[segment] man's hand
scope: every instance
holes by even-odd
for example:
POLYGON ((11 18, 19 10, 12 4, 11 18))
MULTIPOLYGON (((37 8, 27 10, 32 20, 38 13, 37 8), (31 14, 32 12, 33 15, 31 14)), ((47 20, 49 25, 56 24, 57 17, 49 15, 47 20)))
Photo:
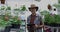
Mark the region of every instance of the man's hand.
POLYGON ((39 25, 35 24, 35 28, 40 28, 41 26, 41 28, 45 26, 43 25, 39 25))
POLYGON ((44 27, 44 25, 39 25, 39 27, 44 27))
POLYGON ((35 27, 38 28, 38 26, 39 25, 35 24, 35 27))

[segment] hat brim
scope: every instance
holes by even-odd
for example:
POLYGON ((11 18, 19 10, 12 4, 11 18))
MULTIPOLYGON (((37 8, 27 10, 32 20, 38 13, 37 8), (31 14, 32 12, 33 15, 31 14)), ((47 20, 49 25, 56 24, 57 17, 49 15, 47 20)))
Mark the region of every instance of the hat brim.
POLYGON ((36 11, 38 11, 38 7, 30 7, 28 8, 30 12, 32 8, 36 8, 36 11))

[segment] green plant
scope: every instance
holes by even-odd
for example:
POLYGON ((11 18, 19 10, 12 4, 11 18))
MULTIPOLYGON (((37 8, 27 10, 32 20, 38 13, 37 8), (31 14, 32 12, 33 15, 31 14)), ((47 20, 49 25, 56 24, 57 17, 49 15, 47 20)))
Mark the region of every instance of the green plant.
POLYGON ((11 14, 11 10, 10 12, 11 8, 10 6, 7 6, 5 10, 5 15, 6 15, 10 16, 11 14))
POLYGON ((45 10, 40 12, 42 14, 40 15, 45 15, 49 14, 49 12, 45 10))
POLYGON ((60 22, 60 15, 53 15, 53 16, 49 14, 45 15, 45 16, 44 20, 45 18, 45 22, 47 22, 49 24, 54 23, 59 24, 60 22))
POLYGON ((8 20, 6 20, 5 16, 0 16, 1 17, 0 20, 0 27, 4 27, 12 23, 8 20))
POLYGON ((55 18, 55 22, 58 24, 60 24, 60 15, 56 15, 54 16, 55 18))
POLYGON ((57 1, 60 3, 60 0, 57 1))
POLYGON ((5 8, 5 6, 1 6, 0 10, 4 10, 5 8))
POLYGON ((9 6, 7 6, 6 10, 11 10, 11 7, 9 6))
POLYGON ((1 20, 0 23, 0 27, 3 26, 1 27, 5 26, 4 27, 10 24, 10 22, 8 21, 2 20, 0 19, 1 20))
POLYGON ((60 8, 60 4, 54 4, 53 6, 57 7, 55 8, 60 8))
POLYGON ((54 17, 48 14, 46 15, 45 16, 45 22, 50 23, 48 24, 55 23, 55 21, 54 17))
POLYGON ((22 21, 17 18, 19 17, 16 16, 14 17, 13 17, 10 19, 11 23, 16 24, 21 24, 22 21))
POLYGON ((20 9, 18 8, 13 9, 16 11, 20 11, 20 9))
POLYGON ((24 4, 21 8, 21 11, 25 11, 26 9, 26 8, 24 4))

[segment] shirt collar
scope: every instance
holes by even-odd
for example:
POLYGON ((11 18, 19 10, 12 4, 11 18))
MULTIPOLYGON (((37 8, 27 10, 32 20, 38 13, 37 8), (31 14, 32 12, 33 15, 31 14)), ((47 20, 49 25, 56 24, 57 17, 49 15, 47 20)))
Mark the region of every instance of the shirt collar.
MULTIPOLYGON (((36 15, 37 16, 38 16, 37 12, 36 15)), ((31 15, 30 14, 30 16, 31 16, 31 15)))

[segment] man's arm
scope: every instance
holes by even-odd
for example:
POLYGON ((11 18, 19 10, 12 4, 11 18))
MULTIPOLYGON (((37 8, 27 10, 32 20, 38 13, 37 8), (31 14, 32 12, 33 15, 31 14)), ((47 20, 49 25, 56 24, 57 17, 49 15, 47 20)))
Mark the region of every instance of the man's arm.
POLYGON ((39 17, 40 21, 40 27, 43 27, 44 25, 43 20, 42 22, 42 17, 41 16, 39 17))
POLYGON ((29 17, 27 17, 27 28, 30 28, 29 21, 30 21, 29 17))
POLYGON ((39 27, 43 27, 44 25, 42 21, 42 17, 40 15, 38 18, 38 21, 41 23, 34 25, 38 28, 39 27))

